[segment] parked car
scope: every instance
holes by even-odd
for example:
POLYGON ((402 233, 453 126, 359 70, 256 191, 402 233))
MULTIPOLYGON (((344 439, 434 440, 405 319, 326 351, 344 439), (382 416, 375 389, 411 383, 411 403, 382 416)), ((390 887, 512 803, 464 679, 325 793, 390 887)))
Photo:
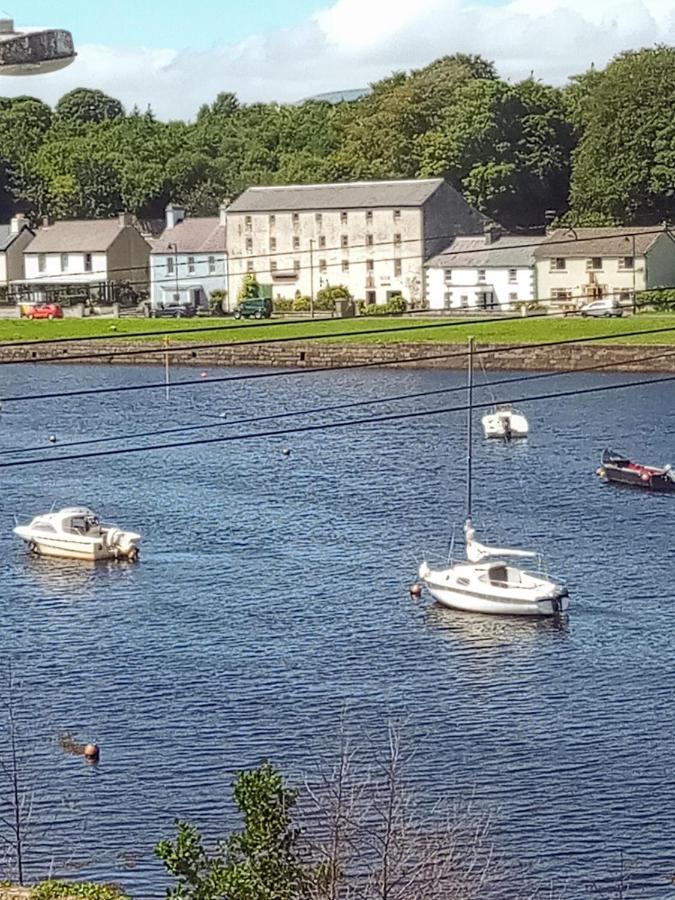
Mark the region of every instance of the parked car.
POLYGON ((62 308, 59 304, 51 303, 40 303, 31 305, 25 308, 24 314, 26 318, 35 319, 47 319, 51 320, 57 318, 63 318, 63 312, 62 308))
POLYGON ((623 314, 623 308, 617 298, 607 298, 593 301, 584 305, 580 308, 579 312, 582 317, 610 317, 615 316, 620 318, 623 314))
POLYGON ((236 319, 253 317, 257 319, 270 318, 272 314, 272 301, 270 298, 259 297, 255 298, 249 298, 241 301, 233 313, 236 319))
POLYGON ((194 307, 184 304, 162 304, 154 305, 147 303, 144 307, 144 312, 146 316, 151 318, 170 317, 178 318, 191 317, 195 315, 194 307))

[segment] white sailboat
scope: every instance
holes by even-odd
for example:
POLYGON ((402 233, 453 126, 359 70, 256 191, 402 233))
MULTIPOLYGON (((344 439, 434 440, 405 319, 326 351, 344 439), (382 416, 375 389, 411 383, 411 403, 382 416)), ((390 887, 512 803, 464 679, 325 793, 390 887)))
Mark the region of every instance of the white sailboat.
POLYGON ((509 560, 538 558, 538 554, 530 551, 484 545, 476 540, 472 519, 472 451, 473 341, 470 339, 468 370, 468 427, 467 480, 467 516, 464 528, 466 560, 455 562, 444 568, 433 570, 425 560, 419 568, 419 577, 435 599, 442 604, 454 609, 491 614, 542 616, 560 615, 568 609, 568 593, 566 588, 543 574, 521 568, 509 560))

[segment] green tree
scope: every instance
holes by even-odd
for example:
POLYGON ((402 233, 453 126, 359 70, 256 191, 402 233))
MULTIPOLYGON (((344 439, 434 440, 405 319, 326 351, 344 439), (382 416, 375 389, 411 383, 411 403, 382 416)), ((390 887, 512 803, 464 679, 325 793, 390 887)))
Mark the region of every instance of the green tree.
POLYGON ((293 826, 292 813, 296 803, 296 794, 286 786, 280 773, 267 763, 254 770, 238 773, 234 783, 234 800, 244 819, 242 830, 233 834, 217 845, 213 853, 207 851, 197 827, 178 821, 176 839, 160 841, 155 852, 178 883, 167 892, 167 897, 179 900, 303 900, 312 878, 312 872, 303 866, 298 847, 299 831, 293 826))
POLYGON ((67 122, 84 125, 101 122, 105 120, 119 118, 124 115, 124 110, 120 101, 99 90, 84 88, 76 88, 62 97, 56 105, 56 115, 67 122))
POLYGON ((238 299, 241 301, 260 296, 260 287, 255 273, 246 273, 243 277, 241 286, 238 293, 238 299))

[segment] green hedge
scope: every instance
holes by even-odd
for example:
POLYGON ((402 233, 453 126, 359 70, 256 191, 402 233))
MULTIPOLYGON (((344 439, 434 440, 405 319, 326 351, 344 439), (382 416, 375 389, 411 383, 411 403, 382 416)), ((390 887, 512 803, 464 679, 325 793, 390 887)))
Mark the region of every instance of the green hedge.
POLYGON ((675 311, 675 289, 655 290, 637 292, 636 299, 636 306, 639 308, 649 307, 660 312, 666 312, 675 311))
POLYGON ((358 306, 360 314, 364 316, 374 316, 397 315, 404 313, 407 307, 406 302, 402 296, 394 296, 385 304, 367 304, 364 302, 359 302, 358 306))

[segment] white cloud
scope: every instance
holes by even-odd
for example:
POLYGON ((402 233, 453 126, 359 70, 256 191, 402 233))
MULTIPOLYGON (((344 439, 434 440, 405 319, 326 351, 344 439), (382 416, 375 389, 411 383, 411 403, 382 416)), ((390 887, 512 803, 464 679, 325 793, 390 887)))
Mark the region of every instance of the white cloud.
POLYGON ((518 79, 533 73, 542 80, 559 83, 593 63, 600 67, 621 50, 662 43, 675 43, 675 8, 670 0, 514 0, 496 5, 484 5, 478 0, 337 0, 299 26, 249 38, 231 45, 201 51, 181 50, 116 49, 104 46, 79 46, 77 61, 67 69, 51 75, 0 80, 0 93, 11 95, 30 93, 52 102, 75 86, 97 87, 120 98, 127 107, 151 105, 161 118, 193 117, 201 103, 208 102, 221 90, 234 91, 244 101, 268 100, 291 101, 325 91, 362 87, 396 70, 421 66, 441 55, 455 52, 478 53, 495 61, 501 76, 518 79))

